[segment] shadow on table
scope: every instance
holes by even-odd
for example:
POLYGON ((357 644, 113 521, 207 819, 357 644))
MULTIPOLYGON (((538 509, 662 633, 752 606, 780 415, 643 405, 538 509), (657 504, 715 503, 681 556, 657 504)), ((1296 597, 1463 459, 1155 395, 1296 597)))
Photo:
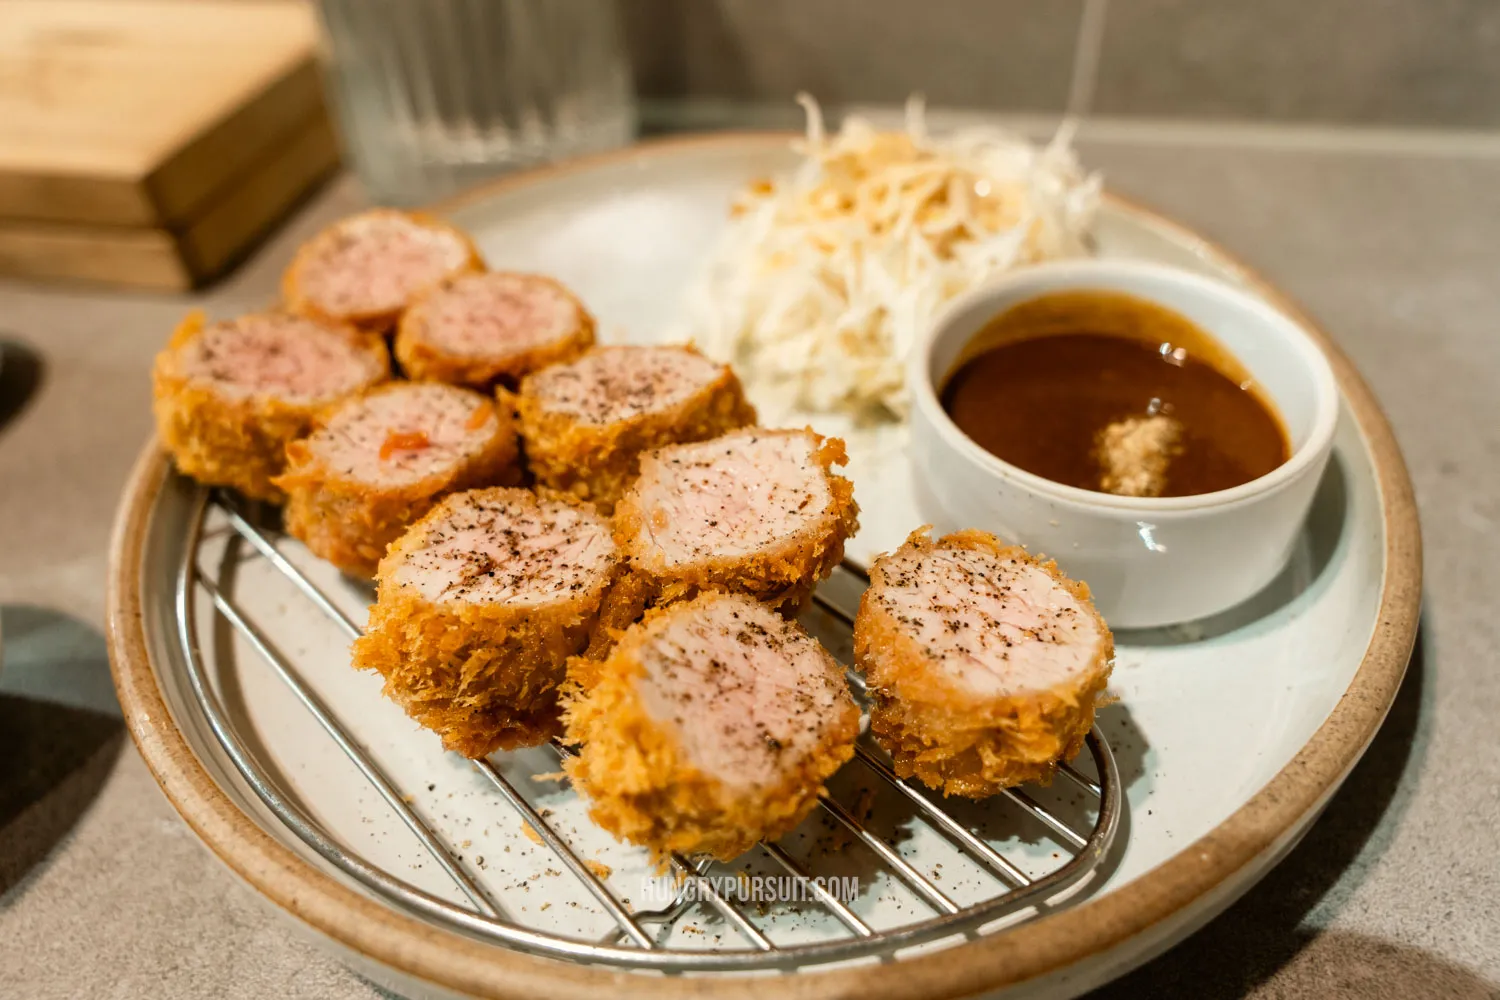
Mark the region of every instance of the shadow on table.
POLYGON ((33 399, 43 380, 44 368, 40 355, 28 345, 8 337, 4 332, 0 332, 0 430, 10 423, 33 399))
POLYGON ((37 607, 9 605, 1 608, 4 666, 0 670, 0 900, 31 873, 67 834, 93 801, 110 772, 124 740, 124 729, 113 695, 104 640, 98 631, 57 612, 37 607))
MULTIPOLYGON (((1298 949, 1281 970, 1286 980, 1268 993, 1273 996, 1310 997, 1319 1000, 1371 1000, 1375 998, 1398 998, 1402 1000, 1491 1000, 1500 995, 1500 988, 1468 969, 1423 949, 1357 933, 1338 930, 1320 933, 1301 928, 1291 935, 1298 949)), ((1228 983, 1151 982, 1128 994, 1137 997, 1202 997, 1241 996, 1256 983, 1237 988, 1228 983)))
POLYGON ((1352 994, 1315 991, 1318 996, 1367 995, 1376 982, 1364 978, 1375 968, 1385 969, 1378 994, 1411 998, 1495 996, 1494 987, 1420 950, 1340 931, 1323 934, 1301 922, 1346 875, 1357 882, 1384 850, 1409 797, 1400 787, 1403 774, 1420 766, 1430 707, 1424 703, 1426 630, 1419 631, 1412 659, 1388 716, 1360 762, 1297 847, 1238 902, 1179 947, 1091 995, 1091 1000, 1182 995, 1206 999, 1244 996, 1285 966, 1306 963, 1308 974, 1345 984, 1352 994))

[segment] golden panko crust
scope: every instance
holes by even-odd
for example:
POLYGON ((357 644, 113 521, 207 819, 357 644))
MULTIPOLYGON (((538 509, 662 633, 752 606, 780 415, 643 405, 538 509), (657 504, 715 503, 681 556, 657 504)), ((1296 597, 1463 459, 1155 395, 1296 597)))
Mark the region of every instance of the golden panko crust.
MULTIPOLYGON (((773 606, 790 619, 802 611, 816 586, 830 575, 843 558, 845 543, 858 529, 858 509, 850 479, 833 472, 833 466, 847 463, 846 445, 840 438, 826 438, 806 429, 816 442, 815 458, 827 476, 831 497, 827 513, 813 525, 781 545, 746 556, 710 558, 685 566, 662 567, 649 557, 649 545, 641 539, 649 537, 648 512, 642 509, 637 491, 628 488, 612 514, 616 542, 626 560, 629 585, 618 586, 606 603, 605 622, 617 629, 639 618, 644 609, 690 599, 706 589, 745 594, 773 606)), ((785 430, 766 434, 799 434, 803 431, 785 430)))
MULTIPOLYGON (((285 498, 273 481, 286 466, 285 446, 308 433, 327 401, 307 405, 260 394, 230 397, 215 390, 213 386, 183 375, 175 353, 205 329, 204 314, 194 311, 178 325, 165 349, 156 356, 152 373, 153 410, 159 438, 181 472, 206 485, 232 487, 247 497, 279 503, 285 498)), ((389 377, 389 356, 383 341, 344 324, 329 324, 379 360, 380 382, 389 377)))
POLYGON ((582 355, 595 344, 596 326, 594 318, 564 285, 546 276, 528 275, 531 279, 550 283, 576 303, 581 321, 575 329, 554 341, 512 354, 500 360, 445 351, 426 340, 424 334, 426 319, 424 304, 432 296, 452 283, 453 278, 421 295, 401 317, 394 342, 394 353, 405 374, 413 380, 438 381, 485 390, 501 385, 514 387, 526 375, 549 365, 569 362, 582 355))
MULTIPOLYGON (((445 749, 477 760, 499 749, 538 745, 559 733, 557 688, 564 678, 567 660, 586 646, 611 575, 604 572, 598 585, 547 605, 522 607, 462 601, 432 603, 413 588, 395 583, 392 577, 408 553, 422 546, 429 523, 444 516, 444 506, 438 505, 391 545, 377 573, 378 598, 371 608, 365 634, 352 645, 354 667, 379 672, 385 680, 384 692, 415 720, 441 737, 445 749)), ((533 494, 521 489, 499 488, 472 492, 535 501, 533 494)))
POLYGON ((603 662, 579 658, 569 664, 569 681, 564 685, 563 714, 567 740, 582 749, 563 766, 573 785, 590 799, 590 818, 618 838, 647 847, 660 865, 671 854, 708 855, 723 861, 733 860, 762 840, 775 840, 795 828, 814 807, 827 779, 852 757, 859 729, 859 711, 850 697, 831 715, 819 745, 771 787, 733 790, 691 764, 675 733, 650 716, 642 702, 636 682, 645 674, 638 652, 650 639, 653 621, 692 607, 690 603, 652 611, 624 635, 603 662))
POLYGON ((607 424, 583 423, 568 415, 549 410, 528 389, 528 379, 523 378, 517 394, 500 389, 501 403, 516 406, 527 462, 539 488, 570 495, 594 503, 601 513, 608 514, 638 472, 641 453, 667 445, 705 440, 754 423, 757 416, 734 372, 726 365, 718 378, 687 400, 670 409, 607 424))
POLYGON ((940 671, 934 670, 916 640, 873 597, 882 582, 881 559, 871 567, 871 585, 862 599, 855 623, 854 652, 856 665, 867 675, 871 700, 871 732, 891 755, 898 775, 915 778, 947 795, 983 798, 1026 781, 1050 782, 1059 762, 1072 759, 1081 750, 1112 669, 1114 653, 1112 633, 1092 605, 1088 585, 1065 578, 1052 561, 1039 559, 982 531, 966 530, 931 541, 924 527, 908 537, 901 550, 969 549, 1021 561, 1041 569, 1069 592, 1096 621, 1102 637, 1091 665, 1072 682, 1043 692, 1022 692, 1001 698, 977 699, 948 682, 940 671))
MULTIPOLYGON (((383 488, 342 474, 315 455, 302 439, 287 445, 287 470, 273 481, 287 496, 284 514, 285 531, 307 544, 309 550, 352 576, 372 578, 388 546, 445 496, 459 491, 488 486, 514 486, 520 482, 519 449, 512 414, 475 393, 475 404, 495 413, 494 431, 482 449, 463 463, 417 481, 383 488)), ((326 422, 337 410, 329 410, 320 422, 326 422)))
MULTIPOLYGON (((320 231, 302 245, 283 274, 281 286, 283 300, 290 311, 314 318, 351 324, 365 330, 385 334, 394 328, 410 301, 394 309, 331 316, 307 295, 303 287, 303 272, 307 265, 322 252, 324 241, 334 238, 342 219, 320 231)), ((453 274, 473 273, 485 270, 485 263, 476 244, 467 233, 427 213, 383 208, 370 210, 360 215, 400 215, 424 228, 450 233, 459 238, 468 251, 468 258, 453 274)))

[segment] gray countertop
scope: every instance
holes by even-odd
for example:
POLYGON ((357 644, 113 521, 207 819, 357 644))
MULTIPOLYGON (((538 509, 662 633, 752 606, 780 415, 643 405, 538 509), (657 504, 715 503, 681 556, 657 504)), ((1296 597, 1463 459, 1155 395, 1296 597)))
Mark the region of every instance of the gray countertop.
MULTIPOLYGON (((1094 129, 1081 150, 1115 189, 1157 206, 1246 259, 1322 319, 1372 383, 1404 447, 1421 506, 1427 556, 1426 610, 1419 650, 1388 722, 1323 817, 1284 863, 1208 929, 1104 993, 1111 996, 1495 997, 1500 994, 1500 750, 1493 727, 1500 714, 1500 621, 1487 600, 1500 579, 1500 138, 1132 125, 1094 129)), ((149 360, 190 304, 219 316, 266 304, 294 244, 360 201, 352 184, 341 180, 322 193, 231 278, 198 297, 164 297, 0 284, 0 420, 0 583, 5 657, 0 695, 0 998, 363 997, 382 995, 277 918, 203 849, 160 794, 123 730, 110 686, 102 630, 107 539, 119 489, 149 429, 149 360), (35 381, 35 395, 14 414, 12 396, 35 381)))

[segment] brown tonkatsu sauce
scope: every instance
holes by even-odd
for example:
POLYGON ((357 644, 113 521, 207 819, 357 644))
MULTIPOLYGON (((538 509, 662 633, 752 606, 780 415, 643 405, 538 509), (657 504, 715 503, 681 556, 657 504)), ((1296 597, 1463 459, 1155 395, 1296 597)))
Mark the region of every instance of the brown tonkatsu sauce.
POLYGON ((1017 305, 993 319, 967 347, 941 389, 942 407, 971 439, 1000 459, 1056 482, 1085 489, 1141 496, 1190 496, 1231 488, 1262 476, 1287 461, 1291 448, 1279 417, 1240 363, 1187 318, 1156 304, 1123 293, 1088 291, 1049 294, 1017 305), (1122 467, 1148 486, 1138 489, 1119 485, 1122 467))

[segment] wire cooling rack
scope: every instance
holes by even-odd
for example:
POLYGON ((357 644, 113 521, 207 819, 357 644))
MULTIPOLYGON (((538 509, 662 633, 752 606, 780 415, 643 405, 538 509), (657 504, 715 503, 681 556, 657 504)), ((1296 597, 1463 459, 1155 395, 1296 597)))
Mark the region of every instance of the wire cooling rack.
MULTIPOLYGON (((505 947, 578 961, 675 972, 780 970, 853 960, 888 959, 907 950, 998 932, 1081 897, 1099 884, 1119 826, 1122 801, 1114 756, 1097 727, 1086 738, 1094 775, 1065 764, 1050 793, 1065 785, 1073 793, 1072 808, 1039 802, 1040 790, 1010 789, 982 803, 941 803, 931 794, 896 777, 884 752, 865 736, 839 778, 858 768, 859 779, 883 791, 902 810, 897 827, 922 824, 972 863, 983 883, 971 881, 962 898, 934 867, 904 848, 900 836, 874 829, 858 792, 826 792, 820 799, 821 822, 844 839, 824 838, 799 857, 782 842, 759 844, 760 860, 833 930, 817 940, 786 940, 776 912, 794 904, 749 902, 721 874, 731 869, 708 860, 674 857, 669 861, 676 896, 654 910, 635 905, 588 860, 576 826, 569 831, 497 763, 504 754, 472 763, 490 791, 507 804, 613 925, 604 934, 569 933, 517 917, 493 890, 494 866, 482 871, 456 847, 459 835, 412 806, 412 798, 362 744, 355 726, 321 696, 279 642, 271 617, 248 614, 219 569, 204 569, 201 553, 207 517, 248 546, 247 559, 265 560, 348 641, 360 635, 360 625, 288 553, 289 544, 258 510, 243 507, 233 495, 199 489, 194 498, 175 591, 177 636, 197 705, 234 766, 271 814, 323 861, 392 907, 505 947), (200 647, 201 599, 294 695, 457 889, 448 899, 369 859, 318 821, 240 731, 200 647), (829 888, 834 852, 862 851, 886 894, 904 893, 912 903, 879 921, 862 915, 854 902, 829 888), (1039 870, 1035 850, 1024 860, 1007 855, 993 830, 1028 824, 1055 847, 1039 870), (701 934, 692 945, 671 932, 686 920, 718 921, 724 934, 701 934)), ((847 561, 814 597, 815 610, 847 639, 865 572, 847 561)), ((849 681, 860 701, 866 696, 861 676, 850 670, 849 681)), ((553 743, 554 763, 571 751, 553 743)), ((596 828, 583 831, 597 841, 610 839, 596 828)), ((433 766, 446 763, 432 740, 433 766)))

